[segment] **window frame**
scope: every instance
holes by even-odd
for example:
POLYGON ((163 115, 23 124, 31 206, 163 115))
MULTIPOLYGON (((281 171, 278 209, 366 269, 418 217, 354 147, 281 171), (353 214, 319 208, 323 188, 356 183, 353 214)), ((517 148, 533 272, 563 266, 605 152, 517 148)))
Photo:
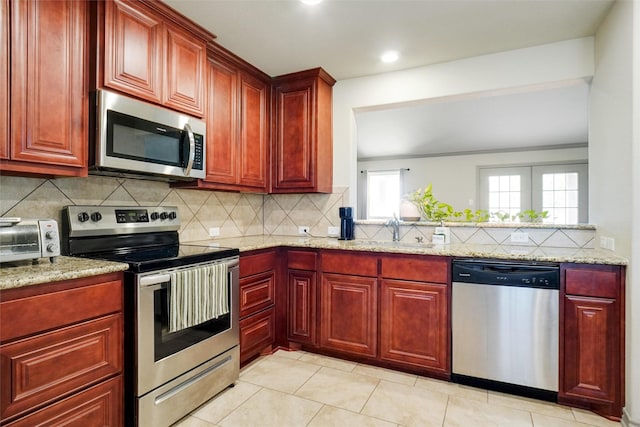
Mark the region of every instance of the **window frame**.
POLYGON ((478 177, 477 196, 479 203, 479 209, 489 211, 489 184, 488 177, 498 175, 512 175, 521 174, 521 212, 530 209, 538 212, 542 211, 542 175, 546 173, 565 173, 578 172, 578 224, 588 223, 588 161, 577 161, 573 162, 543 163, 491 166, 477 166, 478 177), (529 183, 528 195, 524 188, 526 182, 529 183))

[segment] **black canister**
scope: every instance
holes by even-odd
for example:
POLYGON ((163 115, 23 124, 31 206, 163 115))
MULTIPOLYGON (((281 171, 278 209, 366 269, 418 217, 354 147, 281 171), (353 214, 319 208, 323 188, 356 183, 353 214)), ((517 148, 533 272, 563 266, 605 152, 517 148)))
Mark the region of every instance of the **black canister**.
POLYGON ((354 240, 354 224, 351 207, 339 207, 339 213, 341 221, 341 227, 340 236, 339 240, 354 240))

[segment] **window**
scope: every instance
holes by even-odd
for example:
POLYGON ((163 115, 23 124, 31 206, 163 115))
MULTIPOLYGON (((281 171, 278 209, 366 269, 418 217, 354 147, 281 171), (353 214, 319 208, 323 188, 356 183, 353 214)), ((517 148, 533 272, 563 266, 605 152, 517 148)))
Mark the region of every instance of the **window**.
POLYGON ((536 211, 548 211, 548 216, 543 222, 558 224, 569 224, 586 223, 588 219, 588 206, 587 163, 560 165, 537 165, 518 167, 480 168, 479 173, 480 208, 488 211, 491 215, 491 221, 512 220, 517 213, 532 209, 536 211))
POLYGON ((519 175, 505 175, 499 176, 489 176, 489 212, 503 212, 514 215, 521 211, 521 180, 519 175))
POLYGON ((394 214, 399 217, 399 212, 401 196, 403 189, 403 172, 406 170, 389 170, 385 171, 361 171, 360 186, 365 191, 358 191, 360 199, 359 202, 358 217, 362 219, 381 219, 392 218, 394 214))
POLYGON ((370 172, 366 175, 368 180, 367 187, 367 217, 372 219, 379 218, 389 218, 399 214, 400 194, 400 171, 383 171, 379 172, 370 172))

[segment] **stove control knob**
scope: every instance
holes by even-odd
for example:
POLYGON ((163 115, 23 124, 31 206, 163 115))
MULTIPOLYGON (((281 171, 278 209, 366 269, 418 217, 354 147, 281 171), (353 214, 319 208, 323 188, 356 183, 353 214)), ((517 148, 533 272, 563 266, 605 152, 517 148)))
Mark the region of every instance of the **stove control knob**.
POLYGON ((46 248, 47 252, 54 253, 58 252, 59 249, 57 244, 53 243, 49 243, 46 248))
POLYGON ((172 220, 176 219, 177 215, 176 212, 170 212, 168 217, 169 217, 170 220, 172 220))
POLYGON ((159 214, 156 212, 152 212, 150 218, 151 216, 151 220, 155 221, 156 220, 159 218, 159 214))
POLYGON ((89 216, 86 212, 83 212, 79 213, 77 218, 79 222, 83 223, 84 222, 88 221, 90 217, 89 216))
POLYGON ((97 222, 101 220, 102 218, 102 216, 100 212, 95 212, 90 215, 92 221, 97 222))
POLYGON ((57 236, 57 232, 52 230, 53 231, 47 231, 45 234, 45 238, 48 239, 56 239, 58 235, 57 236))
POLYGON ((168 217, 168 213, 166 212, 162 212, 160 215, 160 219, 162 220, 166 220, 168 217))

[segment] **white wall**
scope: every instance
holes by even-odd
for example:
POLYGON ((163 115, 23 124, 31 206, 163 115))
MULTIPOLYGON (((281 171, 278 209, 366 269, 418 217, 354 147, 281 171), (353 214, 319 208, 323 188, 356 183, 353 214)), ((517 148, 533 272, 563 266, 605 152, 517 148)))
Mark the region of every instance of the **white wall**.
POLYGON ((637 220, 640 210, 640 5, 633 3, 633 18, 633 104, 632 111, 634 120, 633 124, 632 157, 632 183, 631 196, 633 200, 632 211, 636 220, 632 224, 631 264, 629 269, 626 295, 627 301, 627 362, 626 366, 627 372, 627 387, 626 391, 627 401, 623 422, 628 426, 640 427, 640 334, 636 331, 640 331, 640 267, 640 224, 637 220))
POLYGON ((590 210, 592 222, 597 224, 599 235, 607 235, 615 238, 617 252, 631 259, 626 286, 626 404, 623 425, 640 427, 640 324, 640 269, 640 233, 637 220, 640 209, 640 178, 638 171, 640 160, 638 110, 638 86, 640 82, 638 62, 638 26, 640 19, 639 6, 630 0, 617 1, 595 36, 595 74, 592 84, 590 99, 590 140, 589 147, 590 169, 590 210), (634 91, 636 96, 634 110, 634 91))
POLYGON ((467 208, 475 209, 479 208, 477 197, 477 166, 490 166, 544 163, 563 161, 588 160, 588 148, 579 148, 513 152, 475 154, 451 156, 398 159, 362 161, 357 163, 357 170, 384 170, 406 168, 411 170, 405 174, 405 192, 412 192, 431 183, 436 198, 451 205, 457 210, 461 211, 467 208))
MULTIPOLYGON (((593 75, 593 38, 589 37, 460 60, 402 71, 338 81, 333 91, 334 182, 334 186, 348 186, 355 190, 357 175, 356 158, 357 142, 354 109, 441 97, 513 89, 529 86, 543 87, 550 84, 578 79, 589 78, 593 75)), ((356 206, 355 191, 351 191, 352 206, 356 206)))

